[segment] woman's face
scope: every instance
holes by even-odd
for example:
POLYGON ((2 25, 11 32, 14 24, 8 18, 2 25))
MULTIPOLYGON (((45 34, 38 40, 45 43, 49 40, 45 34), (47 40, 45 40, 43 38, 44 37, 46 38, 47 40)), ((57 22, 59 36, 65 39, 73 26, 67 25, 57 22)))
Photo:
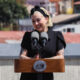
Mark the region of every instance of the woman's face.
POLYGON ((37 12, 33 12, 35 13, 31 16, 32 20, 32 21, 34 28, 40 32, 45 31, 45 30, 47 27, 48 18, 43 16, 40 12, 36 11, 37 12))

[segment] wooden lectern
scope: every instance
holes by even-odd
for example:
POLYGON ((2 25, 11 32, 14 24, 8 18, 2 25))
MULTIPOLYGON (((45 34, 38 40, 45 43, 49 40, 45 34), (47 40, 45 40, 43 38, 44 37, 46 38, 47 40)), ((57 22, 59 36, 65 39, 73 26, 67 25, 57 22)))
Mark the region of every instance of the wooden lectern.
POLYGON ((33 67, 35 63, 35 62, 39 63, 40 66, 37 65, 35 65, 39 67, 37 68, 40 68, 41 65, 43 68, 44 65, 36 61, 44 61, 46 63, 46 67, 44 71, 41 71, 45 73, 46 71, 46 73, 49 72, 64 72, 65 70, 65 66, 64 59, 59 58, 61 59, 59 59, 17 59, 15 60, 15 64, 14 69, 15 67, 15 72, 27 72, 31 73, 29 72, 33 73, 38 71, 35 71, 33 67))

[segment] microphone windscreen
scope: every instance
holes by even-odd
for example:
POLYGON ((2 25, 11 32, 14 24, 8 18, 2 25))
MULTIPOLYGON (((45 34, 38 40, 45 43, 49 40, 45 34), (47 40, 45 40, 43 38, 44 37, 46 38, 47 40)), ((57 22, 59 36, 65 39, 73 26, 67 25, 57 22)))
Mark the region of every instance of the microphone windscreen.
POLYGON ((42 32, 41 34, 41 38, 44 38, 48 40, 48 34, 46 32, 42 32))
POLYGON ((39 40, 39 33, 35 31, 34 30, 31 34, 31 38, 35 38, 39 40))

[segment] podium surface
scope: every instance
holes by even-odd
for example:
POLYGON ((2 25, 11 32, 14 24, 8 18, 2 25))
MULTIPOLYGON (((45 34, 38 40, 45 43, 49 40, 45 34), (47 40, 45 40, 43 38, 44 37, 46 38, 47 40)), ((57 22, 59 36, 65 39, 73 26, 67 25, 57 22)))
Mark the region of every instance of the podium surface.
POLYGON ((36 66, 38 66, 39 69, 40 67, 41 65, 43 67, 44 66, 46 66, 44 70, 42 72, 46 73, 49 72, 65 72, 65 66, 64 59, 15 59, 15 65, 14 66, 15 72, 27 72, 31 73, 38 72, 34 70, 34 66, 36 62, 40 65, 39 67, 37 64, 36 66), (44 65, 42 63, 38 63, 41 61, 45 63, 44 65), (45 65, 45 64, 46 64, 47 65, 45 65))

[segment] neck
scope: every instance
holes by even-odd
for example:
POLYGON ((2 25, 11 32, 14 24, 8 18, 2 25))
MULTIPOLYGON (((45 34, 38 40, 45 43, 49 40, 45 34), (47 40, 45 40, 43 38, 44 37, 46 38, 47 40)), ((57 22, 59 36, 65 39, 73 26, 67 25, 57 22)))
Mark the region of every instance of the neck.
POLYGON ((47 32, 48 31, 48 27, 45 27, 44 32, 47 32))

